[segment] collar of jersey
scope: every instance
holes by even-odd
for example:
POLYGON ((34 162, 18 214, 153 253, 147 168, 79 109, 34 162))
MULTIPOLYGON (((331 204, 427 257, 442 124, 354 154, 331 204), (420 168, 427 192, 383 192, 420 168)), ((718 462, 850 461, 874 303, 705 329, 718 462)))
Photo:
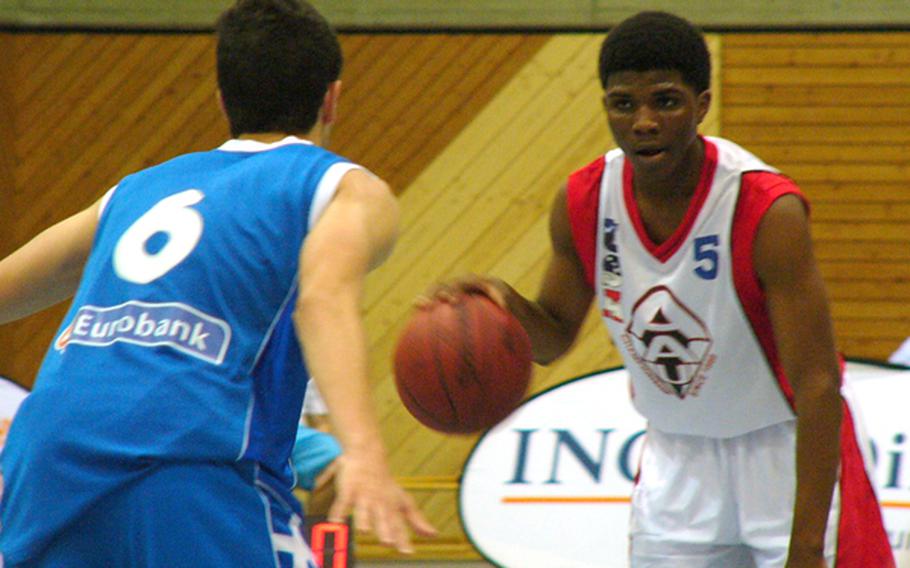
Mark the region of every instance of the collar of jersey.
POLYGON ((294 144, 298 144, 313 145, 310 141, 290 135, 281 140, 271 143, 266 143, 254 140, 246 139, 233 139, 229 140, 219 147, 219 150, 231 152, 258 152, 270 150, 279 147, 294 144))

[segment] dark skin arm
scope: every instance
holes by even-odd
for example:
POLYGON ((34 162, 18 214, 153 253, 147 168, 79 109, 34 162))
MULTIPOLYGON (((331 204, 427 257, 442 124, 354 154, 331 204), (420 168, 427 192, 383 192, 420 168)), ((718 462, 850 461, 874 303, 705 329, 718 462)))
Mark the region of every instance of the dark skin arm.
POLYGON ((787 568, 822 568, 826 566, 823 555, 825 531, 840 460, 839 437, 842 414, 842 403, 839 392, 840 371, 824 285, 813 255, 808 220, 804 205, 796 196, 788 195, 779 199, 771 206, 760 224, 753 252, 756 270, 765 291, 779 355, 785 372, 793 388, 797 419, 796 467, 797 488, 787 568))
POLYGON ((585 278, 584 269, 574 247, 567 206, 565 185, 558 193, 551 207, 550 220, 550 232, 552 251, 537 298, 533 300, 526 298, 501 279, 476 276, 464 278, 441 286, 430 292, 430 297, 450 298, 459 291, 484 293, 516 316, 530 336, 534 359, 537 363, 548 364, 567 352, 573 343, 589 309, 594 293, 585 278))

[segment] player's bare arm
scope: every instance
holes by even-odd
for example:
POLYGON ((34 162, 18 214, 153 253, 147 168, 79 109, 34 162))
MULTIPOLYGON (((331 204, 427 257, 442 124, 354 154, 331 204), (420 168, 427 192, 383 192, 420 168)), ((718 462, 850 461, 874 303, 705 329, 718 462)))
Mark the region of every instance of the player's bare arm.
POLYGON ((361 315, 361 302, 366 274, 388 256, 396 239, 398 219, 397 203, 385 183, 365 172, 354 170, 344 176, 333 200, 304 243, 300 260, 300 288, 294 319, 311 374, 316 378, 344 451, 340 463, 338 496, 329 516, 338 520, 353 511, 362 530, 375 532, 380 541, 404 552, 411 552, 408 525, 420 534, 434 534, 434 530, 418 511, 410 497, 400 489, 391 476, 378 425, 370 399, 367 371, 367 339, 361 315))
POLYGON ((807 213, 803 204, 796 196, 789 195, 776 200, 762 220, 756 239, 754 255, 756 269, 766 294, 777 347, 786 374, 793 387, 797 418, 797 488, 788 567, 824 566, 823 548, 826 524, 839 464, 839 439, 842 410, 839 392, 840 374, 824 285, 813 255, 807 213))
POLYGON ((568 212, 565 185, 557 194, 551 207, 550 220, 551 255, 536 300, 531 302, 513 291, 506 296, 506 302, 509 309, 521 322, 530 336, 535 361, 542 364, 550 363, 565 353, 572 345, 584 320, 593 297, 593 291, 585 279, 584 269, 575 249, 568 212))
MULTIPOLYGON (((547 364, 564 354, 571 346, 583 322, 593 297, 593 291, 585 279, 584 269, 575 249, 569 220, 565 185, 558 192, 551 208, 550 217, 551 257, 548 264, 536 300, 531 300, 523 296, 507 283, 498 278, 472 275, 434 286, 427 294, 428 298, 448 299, 460 292, 477 292, 485 294, 515 315, 527 332, 531 340, 534 359, 536 363, 547 364)), ((425 298, 418 301, 418 305, 429 301, 425 298)))
POLYGON ((98 221, 100 201, 86 209, 48 228, 0 262, 0 324, 5 323, 24 317, 70 298, 74 294, 90 251, 98 221))

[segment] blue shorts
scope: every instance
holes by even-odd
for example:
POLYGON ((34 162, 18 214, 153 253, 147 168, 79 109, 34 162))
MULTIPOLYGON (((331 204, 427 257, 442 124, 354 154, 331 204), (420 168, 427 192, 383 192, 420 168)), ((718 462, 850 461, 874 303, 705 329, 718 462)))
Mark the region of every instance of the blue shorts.
POLYGON ((317 568, 302 535, 302 521, 290 506, 264 483, 255 481, 255 468, 223 464, 178 463, 159 465, 148 474, 101 499, 74 523, 57 536, 37 558, 19 565, 23 567, 84 568, 130 567, 155 568, 210 568, 230 566, 244 567, 317 568))

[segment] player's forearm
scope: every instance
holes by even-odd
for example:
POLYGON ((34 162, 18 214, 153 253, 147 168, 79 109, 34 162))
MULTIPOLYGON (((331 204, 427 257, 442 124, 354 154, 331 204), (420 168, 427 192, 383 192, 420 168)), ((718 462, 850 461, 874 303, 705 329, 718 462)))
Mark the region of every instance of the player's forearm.
POLYGON ((799 393, 796 400, 797 410, 797 440, 796 455, 797 483, 791 542, 791 551, 812 551, 820 553, 824 546, 824 539, 833 492, 837 480, 840 458, 840 435, 842 415, 842 403, 837 386, 833 385, 810 392, 799 393))
POLYGON ((327 406, 334 429, 346 453, 367 454, 379 460, 385 459, 377 421, 371 401, 368 377, 366 335, 361 318, 357 292, 352 291, 345 294, 310 289, 300 295, 294 315, 295 324, 303 345, 309 371, 318 385, 327 406))
POLYGON ((89 246, 79 247, 77 243, 68 242, 66 226, 68 220, 39 234, 28 243, 0 262, 0 324, 16 320, 58 303, 72 296, 78 285, 84 264, 89 252, 89 246), (75 243, 73 248, 62 246, 75 243))
POLYGON ((45 230, 0 263, 0 324, 27 316, 71 297, 78 286, 85 263, 90 253, 98 221, 100 201, 45 230))
POLYGON ((563 355, 571 346, 575 338, 576 330, 560 321, 546 310, 539 303, 529 300, 507 285, 503 283, 506 288, 505 299, 507 308, 519 321, 528 334, 531 342, 534 361, 540 364, 548 364, 563 355))

